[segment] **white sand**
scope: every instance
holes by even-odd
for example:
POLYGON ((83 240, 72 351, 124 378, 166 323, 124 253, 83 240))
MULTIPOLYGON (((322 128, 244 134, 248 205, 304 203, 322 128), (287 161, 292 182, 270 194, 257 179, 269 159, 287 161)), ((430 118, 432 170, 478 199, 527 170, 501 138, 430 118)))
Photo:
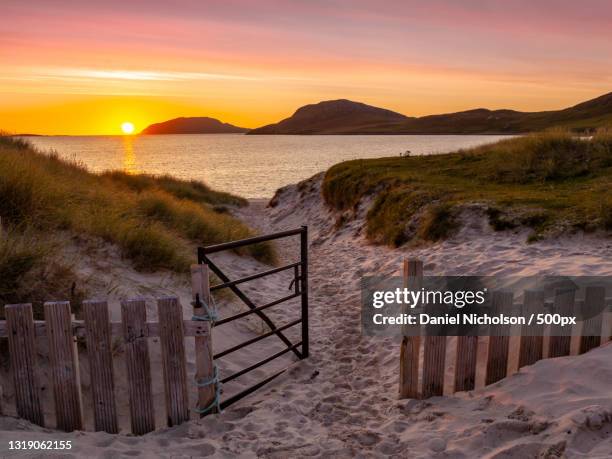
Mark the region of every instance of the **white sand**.
MULTIPOLYGON (((163 429, 142 437, 87 432, 68 434, 46 430, 10 417, 0 418, 0 457, 10 456, 15 453, 7 450, 7 440, 73 439, 73 456, 106 457, 131 456, 154 457, 386 457, 610 457, 612 453, 612 345, 607 345, 583 355, 544 360, 488 388, 422 401, 397 399, 399 347, 397 339, 360 336, 358 281, 363 274, 397 274, 404 256, 423 258, 426 272, 432 274, 612 274, 612 242, 591 235, 525 245, 526 233, 495 233, 489 229, 485 218, 475 210, 465 213, 466 227, 450 240, 427 248, 396 250, 365 245, 359 232, 362 221, 358 218, 336 232, 332 229, 336 216, 321 204, 318 176, 299 189, 294 185, 281 192, 279 207, 266 209, 261 201, 240 212, 241 218, 264 231, 291 228, 304 224, 310 225, 311 359, 295 363, 288 374, 218 416, 212 416, 170 429, 163 429)), ((109 265, 90 267, 101 291, 111 285, 122 286, 110 294, 114 298, 135 293, 151 297, 156 294, 174 292, 180 295, 188 317, 189 286, 178 278, 136 274, 112 254, 103 262, 109 265)), ((230 357, 220 368, 224 375, 283 348, 273 336, 247 353, 230 357)), ((258 325, 253 323, 247 327, 226 324, 215 331, 215 348, 221 349, 252 336, 258 325)), ((288 276, 277 276, 249 289, 258 303, 275 299, 289 286, 288 276)), ((255 262, 228 255, 220 261, 236 276, 260 269, 255 262)), ((123 425, 126 421, 125 378, 121 376, 123 366, 117 363, 118 389, 123 425)), ((163 417, 163 400, 158 383, 156 400, 160 421, 163 417)), ((288 261, 296 257, 285 244, 284 255, 288 261)), ((15 404, 8 390, 3 406, 15 404)), ((238 307, 222 303, 222 311, 238 307)), ((227 386, 228 393, 239 388, 227 386)), ((255 379, 270 370, 266 367, 255 379)), ((193 371, 191 351, 189 370, 193 371)), ((282 314, 274 315, 282 323, 282 314)))

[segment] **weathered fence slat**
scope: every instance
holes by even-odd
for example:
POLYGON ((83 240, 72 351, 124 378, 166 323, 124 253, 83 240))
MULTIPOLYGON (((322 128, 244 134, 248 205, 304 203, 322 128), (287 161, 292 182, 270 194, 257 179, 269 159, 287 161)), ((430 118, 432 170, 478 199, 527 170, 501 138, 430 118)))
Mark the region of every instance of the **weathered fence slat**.
POLYGON ((49 345, 49 356, 55 405, 57 428, 69 432, 76 430, 82 430, 82 417, 80 401, 80 391, 75 349, 71 328, 70 302, 45 302, 44 309, 49 345))
POLYGON ((458 336, 456 346, 456 358, 455 375, 454 392, 474 390, 475 386, 477 357, 478 341, 478 336, 458 336))
MULTIPOLYGON (((446 346, 447 341, 446 336, 425 336, 423 340, 423 346, 422 389, 421 393, 423 398, 428 398, 434 396, 442 396, 444 391, 444 378, 445 368, 446 346)), ((427 304, 422 307, 425 312, 430 312, 437 306, 432 304, 427 304)), ((424 330, 428 333, 434 333, 434 328, 424 330)))
POLYGON ((155 421, 152 391, 150 362, 147 336, 146 331, 146 305, 144 300, 128 300, 122 302, 122 317, 125 346, 125 358, 127 367, 130 404, 131 430, 135 435, 142 435, 155 429, 155 421))
POLYGON ((85 322, 87 351, 91 376, 92 393, 94 417, 94 427, 96 431, 104 431, 110 433, 118 433, 116 405, 114 393, 114 377, 112 355, 111 333, 107 301, 84 301, 83 306, 83 311, 85 322))
POLYGON ((28 304, 5 305, 5 313, 8 339, 10 364, 13 374, 17 412, 18 416, 44 427, 44 416, 42 411, 36 372, 36 347, 32 305, 28 304))
MULTIPOLYGON (((195 378, 198 385, 198 407, 201 412, 201 416, 210 413, 216 412, 216 407, 213 406, 216 396, 216 384, 212 382, 215 375, 213 359, 212 338, 210 331, 211 325, 209 321, 200 321, 203 324, 205 336, 195 336, 195 345, 196 373, 195 378), (205 385, 201 383, 205 381, 210 381, 211 383, 205 385), (209 410, 205 413, 201 411, 209 410)), ((208 267, 204 264, 193 264, 191 268, 192 294, 194 302, 197 296, 201 302, 211 305, 211 299, 208 267)), ((194 306, 193 310, 194 316, 203 316, 207 314, 205 308, 194 306)))
POLYGON ((425 336, 424 341, 423 379, 422 398, 428 398, 434 396, 443 396, 444 380, 445 356, 446 352, 446 336, 425 336))
MULTIPOLYGON (((519 361, 518 368, 533 364, 543 358, 543 325, 533 325, 523 327, 522 334, 520 338, 519 351, 519 361)), ((528 318, 530 314, 543 310, 544 302, 544 292, 540 291, 526 290, 524 296, 524 316, 528 318)))
POLYGON ((590 286, 586 288, 584 308, 584 312, 594 314, 594 317, 587 319, 583 321, 580 342, 580 347, 579 351, 581 354, 601 345, 602 324, 605 314, 605 287, 590 286), (595 313, 598 311, 604 311, 601 313, 595 313))
MULTIPOLYGON (((485 380, 485 385, 490 385, 506 377, 508 364, 510 338, 507 333, 509 327, 504 325, 492 327, 488 345, 488 351, 485 380)), ((498 314, 504 312, 509 312, 513 306, 513 292, 495 291, 492 297, 492 314, 498 314)))
POLYGON ((167 421, 169 428, 189 420, 189 399, 187 389, 186 358, 185 351, 182 308, 177 298, 163 298, 158 300, 158 312, 160 327, 160 336, 166 407, 167 421))
MULTIPOLYGON (((552 358, 570 355, 571 339, 571 325, 562 326, 553 324, 550 328, 550 335, 549 342, 548 357, 552 358)), ((553 312, 565 316, 569 316, 573 314, 575 299, 575 289, 557 289, 555 292, 553 312)))
MULTIPOLYGON (((420 350, 420 336, 403 336, 400 350, 400 381, 399 386, 400 398, 418 398, 418 381, 420 350)), ((403 269, 404 285, 406 288, 419 290, 422 286, 423 266, 422 261, 416 260, 404 260, 403 269)))
POLYGON ((400 398, 419 398, 418 387, 419 359, 420 359, 420 336, 404 336, 402 340, 400 351, 400 398))

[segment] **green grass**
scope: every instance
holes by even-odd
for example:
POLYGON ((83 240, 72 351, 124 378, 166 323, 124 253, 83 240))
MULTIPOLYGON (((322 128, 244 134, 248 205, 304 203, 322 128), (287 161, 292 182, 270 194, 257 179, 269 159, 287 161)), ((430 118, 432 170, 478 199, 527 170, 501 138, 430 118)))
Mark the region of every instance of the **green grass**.
POLYGON ((468 203, 482 203, 487 207, 490 220, 494 228, 500 230, 523 225, 534 228, 534 238, 558 231, 612 229, 612 201, 609 195, 612 188, 612 133, 600 132, 590 140, 579 139, 564 131, 551 131, 502 141, 497 143, 444 155, 358 160, 341 163, 331 168, 326 174, 323 185, 323 196, 328 205, 338 210, 354 209, 365 196, 374 196, 374 201, 367 215, 366 232, 371 241, 398 246, 414 239, 438 240, 449 234, 455 226, 455 208, 468 203))
POLYGON ((429 206, 419 226, 417 236, 424 240, 433 241, 433 242, 447 238, 450 235, 457 229, 458 225, 456 212, 449 203, 442 203, 433 206, 429 206))
MULTIPOLYGON (((18 291, 30 293, 20 280, 40 271, 40 267, 52 259, 52 254, 61 255, 61 250, 52 250, 55 235, 62 231, 82 237, 100 238, 119 247, 122 256, 131 261, 135 269, 150 271, 163 269, 187 273, 190 264, 195 261, 195 244, 207 245, 252 236, 254 232, 227 212, 227 206, 245 206, 247 201, 226 193, 215 192, 200 182, 179 180, 168 176, 130 175, 119 172, 92 174, 79 165, 61 160, 57 156, 41 154, 24 141, 0 136, 0 213, 4 233, 0 243, 0 301, 15 301, 28 295, 13 295, 18 291)), ((263 244, 251 247, 242 253, 270 263, 276 258, 271 245, 263 244)))

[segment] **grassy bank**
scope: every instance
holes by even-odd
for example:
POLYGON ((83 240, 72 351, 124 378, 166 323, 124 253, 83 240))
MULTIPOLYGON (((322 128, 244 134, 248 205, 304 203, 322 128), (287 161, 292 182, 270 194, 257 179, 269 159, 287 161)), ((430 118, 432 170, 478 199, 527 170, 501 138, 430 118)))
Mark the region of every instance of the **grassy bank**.
MULTIPOLYGON (((216 192, 199 182, 183 181, 164 176, 128 175, 117 171, 100 175, 89 173, 82 167, 36 151, 25 142, 6 137, 0 137, 0 214, 3 234, 0 238, 0 303, 31 299, 33 285, 53 292, 53 297, 67 293, 74 295, 74 287, 69 283, 61 288, 56 283, 71 276, 60 276, 60 270, 54 261, 62 258, 56 235, 61 233, 105 240, 119 247, 122 256, 131 262, 136 269, 150 271, 161 269, 184 272, 194 260, 196 244, 210 244, 252 236, 252 231, 239 221, 227 213, 227 205, 247 205, 243 199, 224 193, 216 192)), ((270 263, 274 257, 273 249, 267 245, 252 246, 245 254, 270 263)))
POLYGON ((323 185, 323 195, 326 202, 335 209, 342 211, 353 210, 364 197, 373 195, 374 201, 367 215, 367 236, 373 241, 397 246, 414 239, 438 240, 450 234, 456 226, 457 208, 468 203, 481 203, 486 207, 492 227, 499 230, 525 225, 533 228, 532 239, 551 233, 576 230, 612 230, 612 134, 608 132, 597 133, 591 140, 578 139, 566 132, 555 131, 515 138, 476 148, 442 155, 400 158, 387 158, 349 161, 334 166, 326 174, 323 185))

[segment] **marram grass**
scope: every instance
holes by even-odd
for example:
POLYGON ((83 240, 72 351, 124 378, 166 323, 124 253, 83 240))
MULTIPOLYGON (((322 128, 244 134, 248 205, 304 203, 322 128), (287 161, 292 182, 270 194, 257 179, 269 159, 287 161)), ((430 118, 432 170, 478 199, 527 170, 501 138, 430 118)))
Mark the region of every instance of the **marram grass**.
MULTIPOLYGON (((195 246, 218 243, 253 236, 253 231, 225 211, 227 205, 246 205, 245 200, 226 193, 215 192, 200 182, 179 180, 168 176, 130 175, 119 172, 94 174, 77 164, 64 161, 53 155, 42 154, 23 141, 0 136, 0 215, 2 219, 3 233, 0 243, 0 303, 3 299, 17 299, 12 293, 19 289, 19 280, 48 260, 54 233, 65 232, 83 237, 99 238, 116 245, 125 259, 130 261, 136 269, 150 271, 165 269, 184 273, 195 260, 195 246)), ((247 249, 242 253, 266 262, 274 262, 275 255, 271 245, 261 244, 247 249)))
POLYGON ((456 226, 456 209, 463 204, 480 203, 486 206, 493 227, 500 230, 523 225, 533 228, 532 240, 553 233, 581 230, 612 230, 612 132, 603 130, 587 140, 563 131, 550 131, 505 140, 492 144, 442 155, 386 158, 348 161, 332 167, 325 175, 323 186, 323 196, 328 205, 338 210, 351 211, 366 195, 374 200, 367 216, 366 232, 371 241, 397 246, 417 239, 436 240, 446 237, 456 226))

